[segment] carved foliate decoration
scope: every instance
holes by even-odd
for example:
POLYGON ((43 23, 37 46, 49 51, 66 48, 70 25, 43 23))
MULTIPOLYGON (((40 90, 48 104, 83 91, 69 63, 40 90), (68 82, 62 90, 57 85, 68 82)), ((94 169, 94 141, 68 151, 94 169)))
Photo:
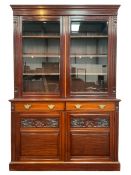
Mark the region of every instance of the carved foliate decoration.
POLYGON ((113 28, 112 31, 113 29, 116 33, 115 29, 116 31, 117 25, 117 16, 112 16, 112 20, 111 18, 112 22, 112 26, 113 28))
POLYGON ((16 16, 14 16, 13 19, 14 24, 18 24, 18 17, 16 16))
POLYGON ((113 16, 113 20, 116 25, 117 23, 117 16, 113 16))
POLYGON ((116 106, 116 111, 119 112, 119 103, 117 103, 116 106))
POLYGON ((77 117, 72 117, 71 120, 71 127, 74 128, 80 127, 85 128, 89 128, 96 127, 101 128, 105 127, 108 128, 110 124, 109 123, 109 118, 105 117, 106 118, 101 117, 103 118, 98 117, 88 118, 90 117, 85 118, 87 117, 79 117, 75 118, 77 117))
POLYGON ((21 120, 21 127, 26 128, 57 128, 59 126, 59 122, 58 118, 38 118, 40 119, 33 118, 29 119, 28 117, 28 119, 24 118, 21 120))
POLYGON ((11 111, 15 111, 15 104, 13 103, 11 103, 11 111))

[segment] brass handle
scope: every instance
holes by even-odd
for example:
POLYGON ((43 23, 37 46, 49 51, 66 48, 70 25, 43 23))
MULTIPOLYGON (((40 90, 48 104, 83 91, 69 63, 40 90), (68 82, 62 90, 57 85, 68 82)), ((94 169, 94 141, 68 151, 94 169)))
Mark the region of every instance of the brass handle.
POLYGON ((55 105, 51 104, 49 105, 48 106, 48 107, 50 110, 55 108, 55 105))
POLYGON ((76 109, 80 109, 82 105, 80 104, 76 104, 75 107, 76 109))
POLYGON ((100 109, 104 109, 106 106, 107 105, 102 104, 100 105, 98 105, 100 109))
POLYGON ((29 109, 30 109, 32 105, 30 104, 26 104, 25 103, 24 108, 28 110, 29 109))

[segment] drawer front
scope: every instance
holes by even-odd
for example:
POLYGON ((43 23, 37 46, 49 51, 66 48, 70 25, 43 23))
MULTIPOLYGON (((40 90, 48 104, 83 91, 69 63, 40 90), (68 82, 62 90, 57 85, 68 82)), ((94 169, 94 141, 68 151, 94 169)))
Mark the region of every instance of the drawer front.
POLYGON ((111 102, 67 102, 66 105, 66 110, 75 110, 79 111, 79 110, 94 111, 114 111, 115 109, 115 103, 111 102))
POLYGON ((18 112, 36 112, 51 111, 55 111, 64 110, 64 103, 60 102, 19 102, 15 103, 15 111, 18 112))

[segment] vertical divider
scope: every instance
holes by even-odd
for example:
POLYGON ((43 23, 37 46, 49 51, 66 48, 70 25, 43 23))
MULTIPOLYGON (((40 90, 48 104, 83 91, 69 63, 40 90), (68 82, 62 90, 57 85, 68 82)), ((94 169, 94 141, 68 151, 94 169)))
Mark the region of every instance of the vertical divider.
POLYGON ((64 29, 64 76, 65 74, 64 78, 65 86, 65 90, 64 97, 67 98, 65 97, 69 96, 69 89, 70 85, 69 80, 70 82, 69 71, 70 73, 69 68, 69 46, 70 48, 69 39, 69 18, 68 16, 64 16, 63 19, 63 21, 64 25, 63 23, 64 29))
POLYGON ((61 129, 60 133, 61 131, 61 146, 62 144, 61 149, 61 160, 64 161, 65 159, 65 144, 66 146, 65 139, 65 129, 66 131, 65 124, 65 113, 64 112, 60 112, 62 113, 61 118, 61 126, 60 131, 61 129))
POLYGON ((61 97, 65 97, 65 80, 64 82, 65 72, 63 71, 64 69, 64 59, 65 61, 64 48, 63 50, 64 46, 64 39, 65 41, 64 34, 64 20, 62 15, 60 18, 60 95, 61 97))
POLYGON ((22 86, 23 88, 22 83, 22 17, 20 16, 18 17, 14 17, 14 21, 15 25, 14 30, 14 48, 18 48, 14 50, 14 67, 15 71, 14 76, 15 77, 14 80, 15 81, 14 84, 15 91, 14 92, 14 96, 17 97, 21 97, 22 95, 22 86))

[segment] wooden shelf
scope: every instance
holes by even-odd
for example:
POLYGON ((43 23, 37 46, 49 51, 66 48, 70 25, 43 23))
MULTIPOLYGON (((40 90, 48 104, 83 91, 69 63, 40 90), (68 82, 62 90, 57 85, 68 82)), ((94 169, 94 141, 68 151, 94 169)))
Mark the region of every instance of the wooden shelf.
POLYGON ((22 38, 44 38, 42 39, 47 38, 60 38, 60 36, 58 35, 23 35, 22 38))
MULTIPOLYGON (((105 54, 71 54, 70 57, 80 58, 81 57, 88 57, 92 58, 99 57, 105 58, 109 55, 105 54)), ((28 57, 34 58, 39 57, 39 58, 46 57, 56 57, 57 58, 61 56, 57 54, 23 54, 23 58, 28 57)))
POLYGON ((107 54, 71 54, 70 57, 74 57, 78 58, 83 57, 90 57, 91 58, 100 57, 104 58, 108 56, 107 54))
POLYGON ((42 53, 44 54, 36 54, 30 53, 32 54, 23 54, 23 58, 28 57, 33 58, 37 58, 37 57, 41 58, 46 57, 56 57, 57 58, 61 56, 58 54, 50 54, 44 53, 46 54, 42 53))
POLYGON ((71 35, 70 38, 108 38, 108 35, 71 35))
POLYGON ((56 76, 57 74, 57 76, 61 74, 59 73, 23 73, 23 76, 36 76, 47 75, 45 76, 50 75, 48 76, 52 75, 50 76, 55 75, 56 76))
MULTIPOLYGON (((104 58, 108 56, 107 54, 71 54, 70 57, 74 57, 78 58, 83 57, 90 57, 91 58, 100 57, 104 58)), ((34 58, 39 57, 43 58, 41 57, 56 57, 57 58, 61 56, 57 54, 23 54, 24 59, 25 57, 29 57, 34 58)))
MULTIPOLYGON (((70 38, 108 38, 108 35, 71 35, 70 38)), ((23 34, 22 38, 60 38, 60 36, 58 35, 26 35, 28 36, 24 35, 23 34)))
MULTIPOLYGON (((47 75, 60 75, 60 73, 23 73, 24 76, 34 76, 47 75)), ((71 75, 107 75, 107 73, 71 73, 71 75)))
POLYGON ((80 75, 85 75, 83 76, 88 75, 107 75, 107 73, 71 73, 71 75, 77 75, 75 76, 80 75))

